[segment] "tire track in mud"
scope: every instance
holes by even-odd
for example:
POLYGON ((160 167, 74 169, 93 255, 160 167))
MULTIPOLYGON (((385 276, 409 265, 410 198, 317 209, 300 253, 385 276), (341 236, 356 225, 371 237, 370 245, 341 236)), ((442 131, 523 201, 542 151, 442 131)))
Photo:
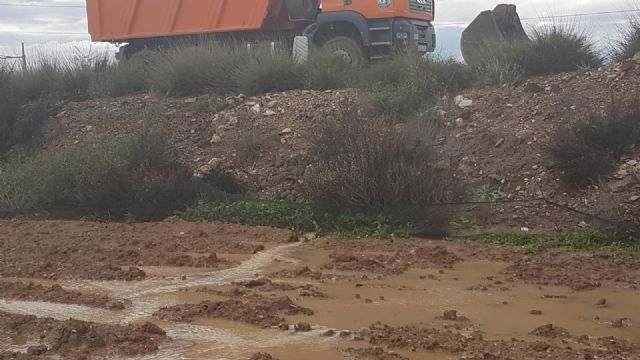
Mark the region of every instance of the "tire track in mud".
POLYGON ((164 306, 175 305, 175 301, 163 296, 187 288, 199 286, 225 285, 235 281, 240 281, 253 279, 254 275, 276 258, 294 263, 298 260, 286 257, 286 252, 300 244, 294 243, 276 247, 259 253, 235 267, 198 275, 194 275, 185 280, 177 278, 167 279, 153 278, 134 282, 116 281, 96 281, 86 280, 61 282, 63 288, 67 289, 87 292, 110 293, 116 295, 120 298, 132 301, 132 305, 127 309, 119 311, 114 311, 73 304, 62 304, 46 302, 10 300, 0 299, 0 310, 7 312, 40 317, 49 317, 59 320, 65 320, 71 317, 79 320, 106 323, 130 323, 152 315, 157 310, 164 306))
MULTIPOLYGON (((61 282, 61 286, 66 289, 88 292, 109 293, 132 302, 130 306, 123 310, 109 310, 74 304, 63 304, 46 302, 10 300, 0 299, 0 311, 18 314, 52 318, 58 320, 74 319, 99 323, 116 324, 130 323, 151 318, 153 313, 162 307, 176 305, 176 300, 167 295, 191 287, 229 284, 233 282, 253 279, 255 275, 277 258, 282 261, 297 264, 299 260, 285 256, 291 250, 301 243, 293 243, 279 246, 256 254, 236 267, 190 276, 188 280, 152 278, 135 282, 115 281, 96 281, 86 280, 61 282)), ((261 329, 249 332, 239 332, 229 329, 211 326, 179 323, 163 323, 162 326, 172 341, 163 344, 157 353, 135 358, 147 360, 164 360, 184 358, 183 352, 189 349, 190 357, 206 359, 216 352, 224 351, 226 359, 243 359, 247 348, 264 348, 287 345, 293 343, 317 343, 319 336, 327 328, 315 326, 313 331, 289 336, 285 333, 261 329)), ((25 347, 10 347, 10 351, 25 352, 25 347)), ((326 337, 322 342, 328 343, 336 341, 326 337)))

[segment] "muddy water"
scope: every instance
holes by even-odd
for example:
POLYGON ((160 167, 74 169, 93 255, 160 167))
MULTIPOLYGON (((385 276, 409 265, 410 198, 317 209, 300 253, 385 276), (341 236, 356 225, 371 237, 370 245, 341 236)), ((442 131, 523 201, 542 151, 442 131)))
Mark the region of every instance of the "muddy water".
MULTIPOLYGON (((469 326, 484 332, 487 339, 529 338, 528 333, 535 327, 549 323, 566 328, 575 335, 616 336, 640 342, 640 291, 607 288, 576 292, 560 287, 540 287, 505 281, 484 291, 467 289, 478 285, 491 284, 507 264, 495 262, 465 262, 441 273, 436 269, 419 270, 414 268, 402 275, 356 282, 328 281, 318 282, 305 279, 279 279, 289 283, 312 284, 328 294, 328 298, 296 298, 297 292, 284 292, 300 305, 313 309, 315 315, 288 317, 289 322, 305 321, 314 325, 310 333, 282 332, 223 320, 199 319, 190 324, 153 321, 165 329, 172 340, 163 345, 160 352, 143 359, 158 360, 182 358, 234 360, 247 359, 257 351, 268 352, 282 360, 299 360, 302 353, 306 360, 342 360, 340 348, 364 346, 364 343, 321 335, 328 329, 353 331, 377 321, 392 325, 424 323, 439 326, 446 322, 437 318, 446 310, 455 309, 461 315, 470 319, 469 326), (631 327, 613 328, 611 322, 620 318, 632 318, 631 327), (603 309, 593 305, 601 298, 606 298, 609 306, 603 309), (530 310, 539 310, 543 315, 531 315, 530 310)), ((138 282, 76 281, 60 282, 63 287, 88 292, 100 293, 131 300, 133 305, 126 310, 112 311, 76 305, 53 304, 44 302, 0 300, 0 310, 10 312, 62 319, 72 318, 105 323, 121 323, 153 320, 151 314, 163 306, 223 299, 214 295, 186 290, 205 286, 214 287, 266 275, 274 271, 302 264, 317 268, 328 261, 328 253, 306 244, 291 244, 273 248, 248 258, 236 258, 244 262, 233 268, 211 272, 178 268, 145 268, 151 278, 138 282)), ((24 351, 33 339, 16 338, 14 334, 0 334, 0 349, 24 351)), ((401 354, 413 360, 441 360, 451 358, 447 354, 418 352, 401 354)), ((362 273, 335 273, 339 275, 358 276, 362 273)))

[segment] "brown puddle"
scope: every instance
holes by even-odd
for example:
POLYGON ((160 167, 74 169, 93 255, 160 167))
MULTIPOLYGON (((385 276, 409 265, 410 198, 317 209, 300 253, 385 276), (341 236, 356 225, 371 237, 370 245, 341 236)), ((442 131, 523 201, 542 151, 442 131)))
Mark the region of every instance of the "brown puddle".
MULTIPOLYGON (((289 323, 308 322, 314 329, 307 333, 266 329, 231 321, 215 319, 198 319, 192 323, 160 322, 152 319, 153 312, 164 306, 205 301, 220 301, 227 298, 206 292, 193 290, 201 287, 214 288, 234 282, 267 275, 278 270, 303 265, 318 269, 329 260, 329 252, 306 244, 290 244, 273 248, 249 257, 243 255, 229 260, 242 261, 237 267, 216 271, 196 269, 150 267, 145 269, 153 277, 139 282, 74 281, 60 282, 63 287, 86 292, 100 292, 131 300, 133 305, 126 310, 112 311, 82 306, 6 300, 0 299, 0 310, 63 319, 73 317, 82 320, 110 323, 152 321, 164 328, 172 340, 163 346, 158 353, 143 359, 172 359, 176 358, 246 360, 255 352, 266 352, 281 360, 299 360, 302 353, 305 360, 343 360, 340 349, 367 346, 364 342, 336 336, 326 337, 322 335, 328 329, 356 331, 378 321, 393 327, 420 323, 440 327, 450 322, 438 318, 446 310, 454 310, 470 320, 461 325, 482 331, 486 339, 530 339, 529 332, 538 326, 550 323, 565 328, 574 335, 613 336, 640 342, 640 291, 606 288, 578 292, 562 287, 528 285, 521 282, 510 282, 498 275, 508 264, 498 262, 472 261, 459 263, 452 269, 412 269, 401 275, 385 277, 379 280, 366 280, 348 281, 326 279, 319 281, 306 278, 271 279, 295 285, 310 284, 327 294, 328 298, 303 297, 296 291, 272 292, 262 295, 289 296, 296 304, 314 310, 311 316, 300 315, 285 317, 289 323), (631 318, 630 326, 618 328, 612 326, 612 322, 621 318, 631 318), (598 307, 593 304, 606 297, 607 307, 598 307), (538 310, 542 315, 530 315, 531 310, 538 310)), ((397 352, 412 360, 448 360, 452 355, 424 352, 397 352)), ((4 336, 0 332, 0 350, 17 349, 27 344, 28 338, 4 336)), ((362 279, 363 272, 332 272, 353 279, 362 279)))

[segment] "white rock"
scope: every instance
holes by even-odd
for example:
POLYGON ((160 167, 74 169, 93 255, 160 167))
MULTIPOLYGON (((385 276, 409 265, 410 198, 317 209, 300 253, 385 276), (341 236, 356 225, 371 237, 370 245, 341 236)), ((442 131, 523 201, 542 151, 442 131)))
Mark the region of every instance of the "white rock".
POLYGON ((635 54, 632 58, 633 61, 640 63, 640 52, 639 52, 635 54))
POLYGON ((197 98, 195 97, 190 97, 192 98, 188 98, 183 101, 186 103, 193 103, 197 102, 197 98))
POLYGON ((261 109, 261 108, 260 104, 256 104, 251 107, 253 108, 251 108, 253 112, 260 113, 261 109))
POLYGON ((520 229, 522 232, 529 233, 530 229, 527 227, 521 227, 521 229, 520 229))
POLYGON ((283 135, 287 135, 293 133, 293 130, 290 128, 286 128, 282 130, 280 134, 283 135))
POLYGON ((220 143, 222 140, 221 136, 220 136, 216 134, 214 136, 213 134, 211 141, 210 139, 210 143, 214 144, 216 143, 220 143))
POLYGON ((640 196, 636 196, 638 195, 634 196, 633 196, 629 198, 629 201, 634 202, 640 200, 640 196))
POLYGON ((473 105, 473 101, 464 97, 463 95, 459 95, 454 98, 454 102, 457 106, 461 108, 465 108, 469 107, 473 105))
POLYGON ((263 114, 265 116, 271 116, 276 115, 276 111, 275 113, 274 111, 269 109, 270 110, 266 110, 263 114))
POLYGON ((636 160, 629 160, 628 162, 627 160, 627 165, 632 166, 636 166, 638 163, 638 161, 636 160))
POLYGON ((216 168, 221 164, 222 160, 223 159, 217 158, 212 158, 208 163, 208 165, 210 165, 216 168))

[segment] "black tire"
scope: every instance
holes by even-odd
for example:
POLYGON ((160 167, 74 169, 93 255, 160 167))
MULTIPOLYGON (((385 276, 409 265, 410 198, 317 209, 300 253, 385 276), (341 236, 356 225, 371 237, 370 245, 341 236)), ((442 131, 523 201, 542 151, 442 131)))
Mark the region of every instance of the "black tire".
POLYGON ((352 66, 360 66, 365 64, 367 60, 364 50, 360 44, 353 38, 343 36, 339 36, 329 40, 322 46, 322 50, 334 55, 338 56, 344 59, 346 63, 352 66))

